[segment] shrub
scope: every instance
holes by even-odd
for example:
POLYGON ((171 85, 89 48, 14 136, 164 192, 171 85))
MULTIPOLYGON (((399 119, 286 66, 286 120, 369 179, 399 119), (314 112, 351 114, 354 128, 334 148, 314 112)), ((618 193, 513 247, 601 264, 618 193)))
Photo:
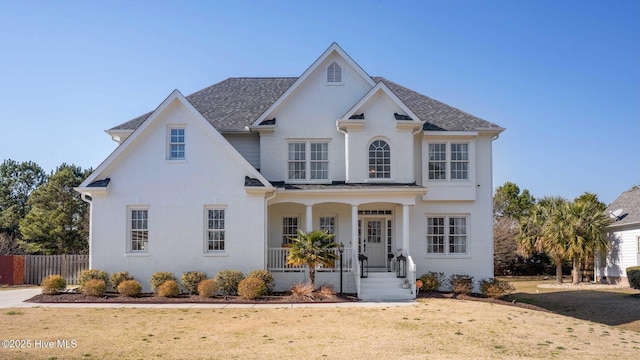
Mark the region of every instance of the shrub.
POLYGON ((492 278, 480 280, 480 289, 482 294, 487 297, 494 298, 499 298, 512 293, 515 289, 509 282, 492 278))
POLYGON ((263 281, 265 285, 265 294, 271 294, 273 291, 275 280, 271 272, 267 270, 254 270, 249 273, 247 277, 250 278, 257 278, 263 281))
POLYGON ((125 280, 119 283, 117 290, 120 295, 130 297, 136 297, 140 295, 142 288, 139 282, 135 280, 131 279, 132 280, 125 280))
POLYGON ((238 289, 238 294, 242 297, 247 299, 254 300, 260 298, 264 293, 266 288, 265 284, 261 279, 255 278, 246 278, 239 282, 238 289))
POLYGON ((165 282, 169 280, 176 281, 175 277, 172 273, 168 272, 156 272, 152 274, 152 275, 149 282, 150 282, 151 287, 152 291, 156 293, 158 292, 158 288, 165 282))
POLYGON ((444 273, 440 272, 429 272, 423 275, 419 278, 422 282, 422 286, 420 289, 423 291, 429 292, 438 291, 440 287, 444 284, 445 278, 444 273))
POLYGON ((41 283, 42 289, 42 294, 58 294, 66 289, 66 282, 64 278, 59 275, 51 275, 44 278, 41 283))
POLYGON ((90 269, 88 270, 84 270, 80 272, 78 280, 79 288, 81 290, 83 290, 85 283, 91 280, 102 280, 105 282, 105 286, 109 284, 109 276, 107 272, 101 270, 95 269, 90 269))
POLYGON ((632 267, 626 268, 627 277, 631 288, 640 290, 640 266, 634 266, 636 267, 632 267))
POLYGON ((313 297, 314 286, 310 283, 309 282, 305 283, 299 283, 295 284, 291 287, 292 297, 297 300, 312 299, 313 297))
POLYGON ((212 298, 216 296, 217 292, 218 292, 219 286, 217 281, 213 279, 205 279, 199 283, 197 288, 198 292, 198 294, 202 297, 208 298, 212 298))
POLYGON ((223 294, 233 295, 237 294, 238 290, 238 286, 240 282, 244 279, 244 275, 242 272, 235 270, 222 270, 216 275, 214 280, 218 281, 219 289, 223 294))
POLYGON ((322 298, 331 300, 336 299, 335 291, 331 285, 327 285, 325 286, 321 286, 318 292, 318 295, 322 298))
POLYGON ((157 294, 162 297, 175 297, 179 295, 180 291, 178 283, 174 280, 167 280, 164 282, 158 287, 157 294))
POLYGON ((450 276, 449 280, 451 287, 452 292, 455 294, 463 294, 467 295, 471 293, 473 289, 473 277, 468 275, 454 274, 450 276))
POLYGON ((129 275, 129 273, 125 271, 126 272, 117 272, 113 273, 110 277, 111 284, 116 291, 118 287, 123 281, 131 280, 135 280, 133 276, 129 275))
POLYGON ((207 278, 206 274, 203 272, 193 271, 189 271, 191 272, 186 272, 182 274, 181 279, 181 283, 183 288, 191 295, 196 294, 199 283, 207 278))
POLYGON ((106 284, 104 280, 91 279, 85 282, 84 286, 82 291, 85 296, 101 297, 105 294, 106 290, 106 284))

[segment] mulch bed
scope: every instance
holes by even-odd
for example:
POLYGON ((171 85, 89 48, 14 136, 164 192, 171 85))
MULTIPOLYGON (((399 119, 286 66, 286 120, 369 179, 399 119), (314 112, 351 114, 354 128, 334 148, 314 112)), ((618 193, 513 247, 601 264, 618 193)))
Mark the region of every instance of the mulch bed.
MULTIPOLYGON (((91 297, 75 292, 70 292, 53 295, 39 294, 25 301, 32 303, 109 303, 132 304, 245 304, 283 304, 306 303, 332 303, 355 302, 361 301, 353 294, 336 295, 332 298, 325 297, 303 298, 295 297, 288 293, 279 293, 262 297, 256 300, 248 300, 238 296, 220 296, 213 298, 204 298, 194 295, 181 294, 177 297, 170 298, 157 296, 151 293, 145 293, 137 297, 123 297, 116 293, 108 293, 102 297, 91 297)), ((542 308, 529 304, 514 301, 507 298, 501 299, 486 298, 478 294, 464 295, 456 295, 452 293, 440 292, 424 292, 418 294, 417 298, 433 298, 476 301, 513 306, 539 311, 548 311, 542 308)))

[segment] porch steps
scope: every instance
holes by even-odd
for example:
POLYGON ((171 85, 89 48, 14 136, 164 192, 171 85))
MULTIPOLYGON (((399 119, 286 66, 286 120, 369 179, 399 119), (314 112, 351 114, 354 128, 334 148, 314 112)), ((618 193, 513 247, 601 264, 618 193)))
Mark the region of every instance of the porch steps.
POLYGON ((410 288, 406 289, 402 288, 405 279, 397 278, 395 272, 369 272, 368 277, 360 279, 361 283, 359 298, 363 300, 380 300, 407 300, 416 299, 410 288))

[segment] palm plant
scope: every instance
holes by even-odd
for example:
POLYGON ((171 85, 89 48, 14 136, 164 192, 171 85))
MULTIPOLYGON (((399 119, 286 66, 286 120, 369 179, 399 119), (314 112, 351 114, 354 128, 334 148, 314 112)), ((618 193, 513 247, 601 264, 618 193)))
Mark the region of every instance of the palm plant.
POLYGON ((558 283, 562 283, 562 262, 566 255, 567 250, 565 238, 565 230, 562 225, 562 208, 567 202, 563 197, 545 197, 538 202, 532 210, 529 216, 520 219, 520 232, 518 236, 519 246, 520 251, 526 255, 530 255, 534 252, 543 252, 553 259, 556 265, 556 279, 558 283))
POLYGON ((333 241, 334 234, 329 234, 327 230, 323 231, 316 230, 309 233, 308 234, 298 229, 298 236, 290 238, 292 243, 289 249, 288 263, 294 265, 306 265, 309 271, 310 283, 315 289, 315 276, 316 270, 320 265, 329 266, 333 266, 338 256, 334 250, 338 247, 338 243, 333 241))

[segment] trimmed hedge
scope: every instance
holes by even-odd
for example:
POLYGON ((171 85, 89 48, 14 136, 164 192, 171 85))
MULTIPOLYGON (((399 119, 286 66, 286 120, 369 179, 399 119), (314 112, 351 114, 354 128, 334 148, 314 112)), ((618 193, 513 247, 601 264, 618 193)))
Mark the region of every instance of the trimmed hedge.
POLYGON ((57 294, 65 290, 67 285, 65 279, 59 275, 52 275, 45 277, 42 281, 41 285, 42 289, 42 294, 57 294))
POLYGON ((640 290, 640 266, 634 266, 636 267, 632 267, 626 268, 626 272, 630 287, 634 289, 640 290))
POLYGON ((196 294, 198 290, 199 283, 207 278, 206 273, 197 271, 190 271, 182 274, 181 279, 181 283, 183 288, 191 295, 196 294))
POLYGON ((422 282, 422 286, 420 290, 428 292, 438 291, 440 287, 444 285, 445 281, 445 277, 444 273, 440 272, 429 272, 424 274, 419 278, 422 282))
POLYGON ((110 277, 111 284, 116 291, 118 287, 123 281, 134 280, 134 276, 129 275, 129 273, 125 271, 123 272, 114 272, 110 277))
POLYGON ((109 284, 109 276, 107 272, 97 269, 90 269, 81 271, 78 279, 79 289, 83 290, 85 283, 91 280, 103 280, 106 286, 110 285, 109 284))
POLYGON ((169 272, 157 272, 153 273, 149 281, 151 286, 152 292, 157 293, 160 286, 165 282, 170 280, 174 281, 176 280, 174 274, 169 272))
POLYGON ((92 279, 85 282, 84 286, 82 291, 85 296, 96 297, 100 297, 104 296, 105 292, 106 292, 107 288, 105 281, 101 279, 100 280, 96 279, 92 279))
POLYGON ((139 282, 135 280, 125 280, 120 282, 117 288, 118 293, 122 296, 131 297, 136 297, 140 295, 142 288, 139 282))

